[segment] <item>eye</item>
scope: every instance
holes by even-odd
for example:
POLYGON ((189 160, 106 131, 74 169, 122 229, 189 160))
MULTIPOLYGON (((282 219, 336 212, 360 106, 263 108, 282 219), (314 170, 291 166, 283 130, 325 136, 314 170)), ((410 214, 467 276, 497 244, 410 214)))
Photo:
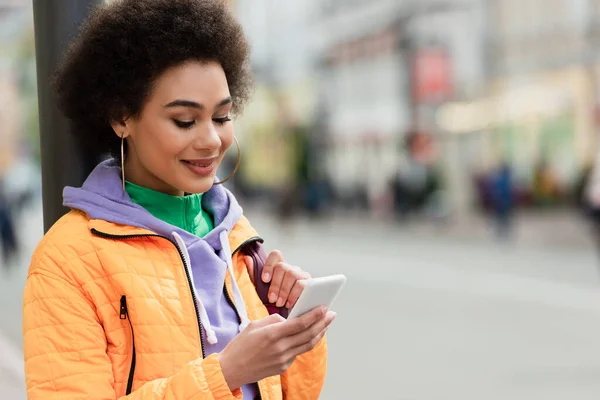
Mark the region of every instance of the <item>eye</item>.
POLYGON ((212 120, 216 123, 220 125, 222 125, 232 120, 231 119, 228 115, 227 117, 219 118, 215 118, 212 120))
POLYGON ((195 120, 189 121, 182 121, 174 119, 173 120, 174 124, 178 127, 182 129, 189 129, 194 126, 196 121, 195 120))

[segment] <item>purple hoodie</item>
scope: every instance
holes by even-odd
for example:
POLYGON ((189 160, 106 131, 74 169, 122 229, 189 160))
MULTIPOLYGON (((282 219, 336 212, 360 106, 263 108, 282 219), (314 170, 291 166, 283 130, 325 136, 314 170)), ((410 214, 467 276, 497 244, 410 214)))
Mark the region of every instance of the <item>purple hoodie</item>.
MULTIPOLYGON (((219 353, 249 322, 244 303, 235 279, 232 280, 234 301, 237 305, 237 313, 227 298, 224 289, 226 271, 232 268, 231 251, 228 238, 229 233, 242 215, 242 209, 231 193, 220 185, 215 185, 203 196, 202 207, 213 215, 215 228, 204 237, 200 238, 154 217, 142 207, 132 202, 127 193, 123 191, 120 165, 113 159, 100 163, 91 173, 81 188, 65 187, 63 195, 65 206, 85 212, 91 219, 99 219, 123 225, 127 225, 146 229, 171 239, 177 244, 183 255, 194 283, 193 290, 196 296, 206 354, 219 353)), ((255 384, 242 387, 244 399, 253 399, 259 392, 255 384)))

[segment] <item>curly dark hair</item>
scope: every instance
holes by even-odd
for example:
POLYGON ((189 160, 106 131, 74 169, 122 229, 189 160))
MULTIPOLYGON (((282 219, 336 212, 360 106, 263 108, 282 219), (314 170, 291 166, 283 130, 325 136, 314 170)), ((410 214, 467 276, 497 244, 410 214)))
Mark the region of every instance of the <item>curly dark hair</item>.
POLYGON ((219 62, 225 72, 233 102, 233 114, 239 114, 250 96, 253 84, 249 63, 249 44, 241 26, 230 13, 224 0, 114 0, 110 3, 98 6, 83 23, 78 35, 71 44, 53 79, 59 108, 71 121, 76 138, 89 154, 94 154, 98 157, 108 152, 118 157, 120 142, 109 122, 122 120, 123 116, 138 116, 151 92, 153 83, 166 69, 191 60, 219 62))

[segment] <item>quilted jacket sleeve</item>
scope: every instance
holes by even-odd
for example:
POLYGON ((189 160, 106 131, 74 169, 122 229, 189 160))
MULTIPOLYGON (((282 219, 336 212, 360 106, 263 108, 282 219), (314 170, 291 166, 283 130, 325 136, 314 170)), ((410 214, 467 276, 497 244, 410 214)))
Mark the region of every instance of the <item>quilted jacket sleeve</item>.
MULTIPOLYGON (((289 400, 309 400, 318 399, 325 380, 327 359, 327 349, 326 338, 323 338, 315 348, 309 352, 299 356, 288 370, 281 375, 281 381, 284 399, 289 400)), ((253 277, 260 277, 267 258, 264 248, 260 242, 254 242, 242 249, 243 253, 251 257, 253 261, 253 277)), ((264 284, 260 279, 254 282, 257 292, 263 303, 269 310, 270 313, 277 312, 286 317, 288 313, 287 310, 273 308, 274 304, 269 304, 268 299, 268 284, 264 284)))
POLYGON ((281 381, 283 392, 283 398, 286 400, 309 400, 318 399, 325 381, 327 362, 327 347, 326 338, 324 337, 314 349, 297 357, 291 367, 281 375, 281 381))
MULTIPOLYGON (((62 276, 59 268, 42 268, 32 265, 32 270, 26 282, 23 305, 23 324, 26 380, 29 400, 54 399, 116 399, 112 367, 106 352, 106 337, 93 305, 81 290, 62 276)), ((217 400, 241 399, 241 391, 230 392, 216 358, 212 356, 202 360, 193 361, 173 376, 149 382, 122 399, 217 400)))

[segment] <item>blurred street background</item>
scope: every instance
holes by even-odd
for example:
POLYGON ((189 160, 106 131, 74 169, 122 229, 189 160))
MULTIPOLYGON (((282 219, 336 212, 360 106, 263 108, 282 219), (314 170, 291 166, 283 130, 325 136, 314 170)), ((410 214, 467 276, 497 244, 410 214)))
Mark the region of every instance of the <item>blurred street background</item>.
MULTIPOLYGON (((280 248, 289 260, 317 276, 343 272, 350 278, 335 307, 339 315, 330 332, 329 372, 322 399, 458 400, 533 399, 597 399, 600 392, 600 241, 599 204, 585 195, 600 155, 600 0, 231 0, 231 4, 252 42, 256 89, 254 99, 235 124, 243 155, 241 169, 230 186, 270 249, 280 248)), ((21 296, 31 253, 43 234, 34 34, 31 0, 0 0, 0 327, 0 399, 25 399, 21 329, 21 296)), ((223 176, 232 168, 233 158, 223 165, 223 176)))

